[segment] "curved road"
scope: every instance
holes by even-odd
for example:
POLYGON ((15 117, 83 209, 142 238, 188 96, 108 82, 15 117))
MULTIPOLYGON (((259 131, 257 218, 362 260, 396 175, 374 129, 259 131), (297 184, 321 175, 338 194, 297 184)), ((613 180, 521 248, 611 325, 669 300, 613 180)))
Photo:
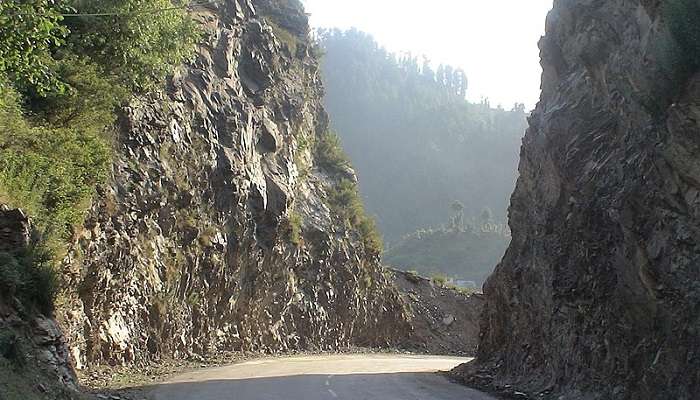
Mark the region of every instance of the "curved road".
POLYGON ((337 356, 317 356, 260 360, 184 374, 152 389, 149 397, 156 400, 372 400, 496 400, 490 396, 451 382, 435 372, 450 369, 470 359, 461 358, 393 355, 341 355, 337 356))

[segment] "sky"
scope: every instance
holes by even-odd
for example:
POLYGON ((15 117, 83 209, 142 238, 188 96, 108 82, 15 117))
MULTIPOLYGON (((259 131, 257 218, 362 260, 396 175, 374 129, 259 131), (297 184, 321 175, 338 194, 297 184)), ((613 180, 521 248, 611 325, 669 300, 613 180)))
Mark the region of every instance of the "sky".
POLYGON ((544 33, 545 18, 554 0, 335 0, 302 0, 311 16, 311 24, 315 27, 347 29, 353 27, 373 35, 380 45, 393 52, 410 52, 415 55, 425 55, 435 64, 443 63, 464 69, 469 79, 469 99, 475 102, 487 97, 493 106, 500 105, 508 109, 516 102, 524 103, 528 109, 533 108, 539 98, 541 70, 537 42, 544 33))

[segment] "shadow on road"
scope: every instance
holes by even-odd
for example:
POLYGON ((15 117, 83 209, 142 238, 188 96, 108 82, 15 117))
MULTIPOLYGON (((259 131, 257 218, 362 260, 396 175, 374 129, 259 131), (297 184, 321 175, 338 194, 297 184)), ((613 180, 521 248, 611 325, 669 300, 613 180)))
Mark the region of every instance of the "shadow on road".
POLYGON ((493 400, 493 398, 469 388, 451 382, 438 373, 383 373, 374 374, 323 375, 319 374, 264 378, 200 380, 193 382, 171 383, 142 388, 148 399, 159 400, 331 400, 336 399, 363 400, 493 400))

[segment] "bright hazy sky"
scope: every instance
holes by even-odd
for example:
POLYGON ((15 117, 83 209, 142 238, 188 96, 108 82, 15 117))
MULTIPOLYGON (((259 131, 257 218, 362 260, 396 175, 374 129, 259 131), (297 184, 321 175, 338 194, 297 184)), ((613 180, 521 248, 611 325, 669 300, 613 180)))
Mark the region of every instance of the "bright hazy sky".
POLYGON ((382 46, 393 52, 409 51, 415 55, 426 55, 434 63, 444 63, 463 68, 467 73, 469 81, 469 99, 477 101, 487 96, 493 106, 500 104, 509 109, 515 102, 524 102, 527 108, 533 108, 538 99, 541 72, 537 42, 544 33, 545 16, 552 6, 553 0, 330 0, 302 0, 311 16, 311 24, 316 27, 337 27, 343 29, 354 27, 373 35, 382 46))

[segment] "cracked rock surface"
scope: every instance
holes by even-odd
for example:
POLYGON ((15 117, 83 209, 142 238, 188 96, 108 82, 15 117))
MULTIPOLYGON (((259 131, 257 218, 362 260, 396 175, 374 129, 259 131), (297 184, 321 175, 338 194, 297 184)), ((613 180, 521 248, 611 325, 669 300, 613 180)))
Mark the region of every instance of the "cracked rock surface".
POLYGON ((352 169, 340 175, 317 166, 311 143, 328 129, 328 118, 323 108, 319 66, 308 38, 308 22, 303 10, 292 7, 279 14, 286 18, 275 25, 269 22, 276 2, 230 0, 196 8, 195 14, 205 30, 206 42, 199 47, 196 59, 173 76, 164 92, 136 99, 122 112, 111 179, 99 192, 82 231, 64 265, 67 300, 59 315, 76 365, 139 365, 165 357, 202 357, 222 350, 270 353, 294 350, 330 350, 348 346, 381 346, 396 343, 411 329, 399 294, 379 264, 378 255, 364 248, 358 233, 332 213, 325 199, 341 179, 355 178, 352 169), (301 239, 293 239, 291 218, 299 215, 301 239), (289 33, 281 36, 279 25, 289 33))
POLYGON ((670 29, 667 8, 672 1, 610 0, 559 0, 547 18, 546 35, 540 42, 543 69, 542 98, 530 119, 521 152, 520 177, 509 208, 513 240, 503 260, 484 287, 486 301, 477 362, 454 371, 469 383, 513 393, 514 388, 533 398, 572 399, 695 399, 700 391, 700 109, 700 75, 681 70, 683 61, 672 58, 680 43, 670 29))

